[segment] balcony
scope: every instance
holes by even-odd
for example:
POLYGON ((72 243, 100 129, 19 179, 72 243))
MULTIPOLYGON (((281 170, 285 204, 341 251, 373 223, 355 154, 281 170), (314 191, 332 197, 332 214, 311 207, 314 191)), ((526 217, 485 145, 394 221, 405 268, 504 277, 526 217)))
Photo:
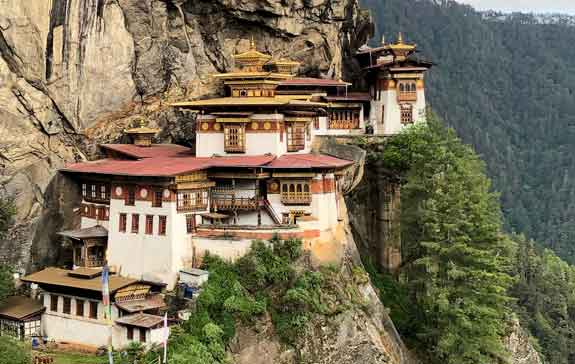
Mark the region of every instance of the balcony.
POLYGON ((178 204, 177 209, 178 212, 186 212, 205 211, 208 207, 207 203, 192 204, 190 203, 188 204, 184 203, 182 204, 178 204))
POLYGON ((281 197, 281 202, 285 205, 307 205, 311 204, 312 200, 312 196, 310 192, 282 192, 281 197))
POLYGON ((404 92, 399 91, 397 95, 398 102, 413 102, 417 101, 417 93, 416 91, 404 92))
POLYGON ((329 129, 342 129, 346 130, 353 129, 358 129, 360 126, 359 119, 355 119, 351 120, 330 120, 329 123, 329 129))
POLYGON ((258 207, 258 200, 254 197, 236 197, 212 196, 212 205, 214 209, 223 210, 256 210, 258 207))

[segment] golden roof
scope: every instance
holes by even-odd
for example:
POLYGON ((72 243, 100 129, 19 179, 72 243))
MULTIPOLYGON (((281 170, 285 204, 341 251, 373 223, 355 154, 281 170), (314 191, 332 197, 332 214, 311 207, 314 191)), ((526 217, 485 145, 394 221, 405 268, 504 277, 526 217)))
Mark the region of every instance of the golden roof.
POLYGON ((303 106, 327 106, 327 103, 309 101, 309 95, 302 96, 298 95, 289 95, 284 96, 268 97, 231 97, 217 98, 201 100, 172 103, 171 106, 180 107, 188 107, 231 106, 282 106, 286 105, 303 106))
POLYGON ((160 131, 159 130, 159 129, 150 128, 145 125, 145 121, 141 118, 139 122, 139 127, 127 129, 126 128, 125 133, 130 134, 155 134, 160 131))
POLYGON ((241 63, 247 62, 250 63, 254 62, 264 64, 272 58, 270 55, 262 53, 257 51, 254 39, 253 40, 253 36, 250 42, 250 49, 247 51, 233 56, 235 60, 241 63))
POLYGON ((398 41, 394 44, 389 44, 384 46, 385 49, 389 50, 396 55, 399 55, 404 56, 412 52, 416 49, 416 45, 414 44, 410 44, 404 43, 403 34, 400 32, 398 36, 398 41))

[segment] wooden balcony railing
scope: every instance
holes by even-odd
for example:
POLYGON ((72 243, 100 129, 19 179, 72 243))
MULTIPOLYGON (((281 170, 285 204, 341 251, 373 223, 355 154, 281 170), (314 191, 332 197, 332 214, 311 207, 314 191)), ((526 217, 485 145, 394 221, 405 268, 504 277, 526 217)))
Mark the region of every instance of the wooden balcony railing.
POLYGON ((282 192, 281 197, 281 203, 288 205, 309 205, 312 201, 312 197, 311 193, 307 192, 282 192))
POLYGON ((417 92, 413 92, 409 91, 411 92, 398 92, 397 97, 398 101, 400 102, 413 101, 417 101, 417 92))
POLYGON ((225 147, 225 152, 230 153, 244 153, 245 151, 245 144, 242 143, 242 145, 234 145, 226 144, 225 147))
POLYGON ((193 204, 187 204, 185 203, 177 206, 177 211, 180 212, 185 212, 202 211, 206 210, 208 206, 207 203, 193 204))
POLYGON ((105 262, 104 259, 90 258, 86 259, 80 259, 77 263, 78 266, 88 268, 96 268, 103 267, 105 262))
POLYGON ((344 120, 332 119, 329 122, 329 129, 358 129, 360 126, 359 119, 348 120, 344 120))
POLYGON ((212 207, 223 210, 229 209, 234 210, 256 210, 258 207, 258 200, 254 197, 234 197, 212 196, 212 207))

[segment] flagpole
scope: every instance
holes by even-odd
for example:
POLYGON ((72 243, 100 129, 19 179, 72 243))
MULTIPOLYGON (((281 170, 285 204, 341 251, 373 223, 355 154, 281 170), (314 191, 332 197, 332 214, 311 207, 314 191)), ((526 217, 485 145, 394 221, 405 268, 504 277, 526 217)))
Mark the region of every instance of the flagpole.
POLYGON ((111 309, 109 289, 109 268, 107 264, 103 266, 102 277, 102 300, 104 307, 104 317, 109 327, 108 348, 108 352, 109 364, 114 364, 113 355, 113 347, 112 343, 113 327, 111 309))

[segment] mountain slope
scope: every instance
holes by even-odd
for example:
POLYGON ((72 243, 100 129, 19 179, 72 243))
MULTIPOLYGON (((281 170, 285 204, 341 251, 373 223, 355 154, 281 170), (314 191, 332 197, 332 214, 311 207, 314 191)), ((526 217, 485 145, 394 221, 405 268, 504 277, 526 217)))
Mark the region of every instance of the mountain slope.
POLYGON ((371 9, 376 25, 376 38, 380 39, 382 32, 389 39, 394 39, 398 30, 405 32, 408 39, 417 43, 425 56, 438 63, 430 73, 428 88, 431 107, 456 129, 465 142, 472 144, 487 163, 489 175, 494 179, 495 189, 501 192, 507 229, 524 233, 556 251, 562 257, 573 263, 575 258, 575 153, 575 95, 575 50, 571 45, 575 39, 575 28, 570 25, 530 23, 520 16, 497 19, 487 17, 467 6, 450 1, 408 0, 363 0, 363 6, 371 9))

